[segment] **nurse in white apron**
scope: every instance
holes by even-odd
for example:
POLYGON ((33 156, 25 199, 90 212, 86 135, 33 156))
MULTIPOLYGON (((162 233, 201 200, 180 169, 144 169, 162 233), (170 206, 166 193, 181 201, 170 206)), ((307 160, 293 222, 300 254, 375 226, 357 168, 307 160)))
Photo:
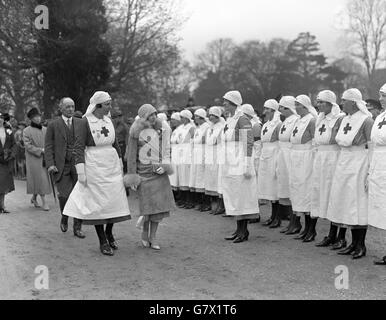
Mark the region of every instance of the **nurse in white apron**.
POLYGON ((225 124, 225 120, 221 116, 221 110, 217 107, 211 107, 208 113, 209 119, 211 123, 209 129, 207 130, 205 142, 205 195, 212 198, 210 203, 215 203, 215 205, 210 213, 211 214, 216 215, 220 214, 220 191, 218 183, 219 181, 218 174, 219 176, 219 167, 217 154, 218 150, 217 148, 220 141, 220 136, 225 124))
POLYGON ((345 249, 337 252, 343 256, 353 254, 352 259, 359 259, 366 255, 365 239, 367 230, 368 220, 368 194, 366 188, 367 176, 369 168, 369 158, 367 144, 371 139, 371 132, 374 122, 370 113, 367 109, 366 104, 363 100, 361 92, 357 89, 349 89, 342 94, 343 111, 348 115, 343 118, 340 128, 336 137, 336 141, 341 148, 335 172, 331 190, 331 199, 328 207, 327 218, 332 222, 347 226, 351 228, 352 238, 352 242, 350 246, 345 249))
POLYGON ((272 210, 270 219, 266 221, 263 225, 270 226, 274 221, 278 221, 276 217, 279 211, 278 183, 276 174, 279 149, 279 133, 282 123, 280 119, 279 105, 276 100, 271 99, 266 101, 264 104, 264 114, 267 121, 263 126, 261 136, 262 148, 258 171, 258 199, 270 201, 272 210))
POLYGON ((193 115, 189 110, 182 110, 180 114, 182 125, 179 132, 177 141, 179 154, 177 158, 178 160, 178 174, 179 188, 181 191, 181 201, 178 206, 179 208, 192 209, 194 206, 192 195, 193 195, 190 191, 189 185, 190 179, 190 169, 192 161, 192 148, 191 139, 193 138, 195 131, 195 126, 192 121, 193 115))
POLYGON ((181 202, 179 188, 178 169, 179 163, 178 165, 179 148, 178 139, 180 131, 182 126, 181 119, 179 112, 171 114, 171 126, 172 132, 171 139, 170 144, 171 142, 171 163, 173 170, 173 174, 169 175, 170 182, 176 202, 176 204, 180 204, 181 202))
MULTIPOLYGON (((373 149, 368 180, 369 204, 368 221, 370 225, 379 229, 386 230, 386 83, 380 90, 380 102, 384 111, 376 118, 372 131, 371 138, 372 147, 373 149)), ((374 261, 375 265, 386 265, 386 255, 382 258, 374 261)))
POLYGON ((315 125, 317 117, 317 113, 315 109, 312 105, 309 97, 305 95, 301 95, 296 98, 296 110, 300 117, 297 121, 292 132, 290 140, 292 145, 290 156, 290 192, 293 211, 299 217, 304 215, 305 221, 305 229, 295 238, 304 242, 311 242, 315 240, 316 234, 315 226, 318 218, 310 218, 311 206, 311 181, 314 156, 314 150, 313 141, 315 130, 315 125))
POLYGON ((222 133, 221 140, 225 148, 225 161, 222 170, 222 189, 226 213, 229 216, 235 217, 237 222, 237 229, 231 236, 226 238, 226 240, 232 240, 236 243, 240 243, 248 240, 249 235, 248 228, 248 219, 257 219, 259 216, 256 174, 254 169, 252 156, 253 150, 253 141, 252 126, 250 121, 241 111, 240 106, 242 102, 240 93, 231 92, 224 95, 224 106, 231 116, 227 121, 222 133))
POLYGON ((277 167, 278 190, 279 204, 278 214, 276 214, 276 218, 270 225, 271 228, 278 228, 281 224, 281 217, 286 216, 290 218, 289 224, 279 232, 289 235, 298 234, 301 230, 302 226, 300 222, 300 217, 294 214, 293 214, 290 196, 289 177, 289 170, 291 146, 290 138, 296 122, 298 120, 299 116, 296 111, 295 101, 295 97, 289 96, 283 96, 279 103, 279 110, 285 118, 280 129, 279 136, 279 151, 277 167))
MULTIPOLYGON (((256 182, 258 182, 258 169, 262 146, 261 141, 261 132, 262 124, 254 109, 252 105, 248 104, 241 105, 241 110, 248 118, 251 122, 252 126, 253 140, 254 141, 253 148, 253 153, 252 157, 255 171, 256 175, 256 182)), ((256 219, 250 219, 249 222, 250 224, 255 223, 260 223, 260 216, 256 219)), ((259 203, 256 204, 259 206, 259 203)))
POLYGON ((123 164, 121 158, 121 153, 115 137, 115 130, 112 122, 108 115, 111 109, 111 99, 107 92, 96 92, 90 100, 90 104, 82 120, 76 128, 75 155, 75 159, 78 181, 69 197, 63 212, 64 215, 83 220, 83 224, 94 225, 100 242, 100 249, 102 254, 112 256, 118 247, 112 233, 114 223, 122 222, 131 218, 123 180, 123 164), (106 229, 103 228, 106 223, 106 229))
POLYGON ((206 212, 211 210, 210 197, 205 195, 205 139, 207 131, 210 125, 207 120, 207 115, 205 109, 199 109, 194 112, 195 120, 197 126, 192 141, 192 162, 190 174, 190 180, 189 184, 191 192, 195 192, 196 200, 198 204, 197 210, 201 212, 206 212))
MULTIPOLYGON (((317 105, 320 112, 316 125, 314 140, 316 151, 313 170, 311 192, 311 217, 327 219, 327 212, 330 196, 332 182, 340 150, 340 148, 337 144, 335 138, 340 126, 342 119, 345 115, 341 111, 336 102, 336 96, 332 91, 326 90, 319 93, 317 97, 317 105)), ((333 245, 333 250, 339 250, 347 246, 345 241, 346 228, 340 228, 338 234, 338 226, 331 222, 329 233, 322 241, 316 244, 317 247, 326 247, 333 245)))

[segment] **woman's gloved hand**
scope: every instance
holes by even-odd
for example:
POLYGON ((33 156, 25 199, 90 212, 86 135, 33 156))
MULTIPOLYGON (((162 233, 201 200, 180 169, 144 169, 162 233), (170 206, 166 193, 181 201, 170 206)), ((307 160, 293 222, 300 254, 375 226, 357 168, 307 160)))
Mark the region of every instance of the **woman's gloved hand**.
POLYGON ((156 169, 156 173, 160 175, 161 175, 165 173, 165 169, 162 167, 158 167, 160 168, 156 169))

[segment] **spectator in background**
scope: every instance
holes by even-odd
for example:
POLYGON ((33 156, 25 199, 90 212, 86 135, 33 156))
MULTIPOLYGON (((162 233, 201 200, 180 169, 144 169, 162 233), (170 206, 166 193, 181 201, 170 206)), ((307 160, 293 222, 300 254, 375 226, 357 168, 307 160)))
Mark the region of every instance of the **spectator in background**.
MULTIPOLYGON (((123 120, 123 116, 121 111, 116 109, 115 109, 111 111, 111 115, 114 126, 115 126, 115 130, 116 138, 118 142, 121 152, 124 154, 126 150, 127 142, 129 134, 129 128, 123 120)), ((123 169, 124 173, 127 173, 127 162, 123 160, 123 169)))
POLYGON ((186 108, 191 108, 195 106, 194 98, 193 97, 189 97, 188 102, 186 108))
POLYGON ((215 98, 214 101, 214 106, 222 106, 222 99, 218 98, 215 98))
POLYGON ((18 121, 14 118, 16 117, 10 116, 9 125, 10 125, 14 135, 15 133, 18 129, 18 121))
MULTIPOLYGON (((17 127, 18 123, 14 116, 7 114, 9 113, 5 113, 3 114, 4 122, 3 126, 12 131, 13 137, 14 137, 16 132, 18 128, 17 127)), ((15 176, 16 176, 17 172, 17 168, 16 161, 12 161, 13 166, 12 171, 12 175, 15 176)), ((16 150, 15 151, 16 153, 16 150)))
POLYGON ((23 132, 26 127, 27 127, 26 122, 22 121, 18 123, 18 128, 14 136, 15 136, 16 148, 16 176, 21 179, 24 180, 26 177, 26 166, 25 149, 23 139, 23 132))
POLYGON ((16 150, 16 146, 13 133, 11 129, 4 126, 5 119, 8 115, 0 113, 0 183, 0 214, 6 214, 10 212, 5 209, 4 202, 6 194, 15 190, 13 177, 12 172, 13 165, 13 161, 15 157, 16 150))
POLYGON ((41 116, 40 111, 36 108, 32 108, 27 115, 31 122, 30 126, 25 129, 23 133, 23 139, 26 153, 27 179, 27 194, 32 194, 31 202, 36 208, 40 208, 37 199, 38 193, 41 197, 42 203, 42 207, 44 211, 49 211, 49 208, 46 202, 45 195, 50 194, 51 190, 47 171, 45 167, 44 154, 44 147, 46 131, 46 128, 41 125, 41 116))
POLYGON ((383 111, 381 104, 379 101, 379 100, 372 99, 368 99, 367 101, 366 99, 366 104, 368 109, 372 115, 374 121, 383 111))
POLYGON ((3 124, 4 128, 9 129, 13 130, 12 129, 12 125, 11 127, 10 120, 11 118, 9 114, 7 113, 1 113, 4 115, 2 116, 4 121, 3 120, 3 124))
POLYGON ((135 121, 133 117, 128 117, 126 123, 130 129, 131 126, 134 122, 135 121))

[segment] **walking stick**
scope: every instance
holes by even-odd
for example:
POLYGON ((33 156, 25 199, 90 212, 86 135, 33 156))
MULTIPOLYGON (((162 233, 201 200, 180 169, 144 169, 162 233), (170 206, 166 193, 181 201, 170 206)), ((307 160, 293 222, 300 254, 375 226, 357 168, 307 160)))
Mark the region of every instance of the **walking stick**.
POLYGON ((55 188, 53 176, 53 174, 51 171, 49 174, 49 178, 51 186, 52 189, 55 202, 56 204, 57 202, 57 200, 55 188))

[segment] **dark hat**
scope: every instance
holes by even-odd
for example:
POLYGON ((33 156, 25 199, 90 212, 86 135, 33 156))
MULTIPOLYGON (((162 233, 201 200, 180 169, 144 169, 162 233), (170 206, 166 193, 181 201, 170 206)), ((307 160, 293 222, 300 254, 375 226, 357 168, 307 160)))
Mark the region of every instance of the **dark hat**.
POLYGON ((0 113, 0 117, 5 121, 7 122, 10 121, 10 115, 7 113, 0 113))
POLYGON ((380 110, 382 109, 382 106, 379 100, 371 99, 367 99, 365 102, 370 105, 380 110))
POLYGON ((31 119, 38 115, 41 115, 40 111, 36 108, 33 108, 29 110, 27 114, 27 116, 30 120, 31 119))

